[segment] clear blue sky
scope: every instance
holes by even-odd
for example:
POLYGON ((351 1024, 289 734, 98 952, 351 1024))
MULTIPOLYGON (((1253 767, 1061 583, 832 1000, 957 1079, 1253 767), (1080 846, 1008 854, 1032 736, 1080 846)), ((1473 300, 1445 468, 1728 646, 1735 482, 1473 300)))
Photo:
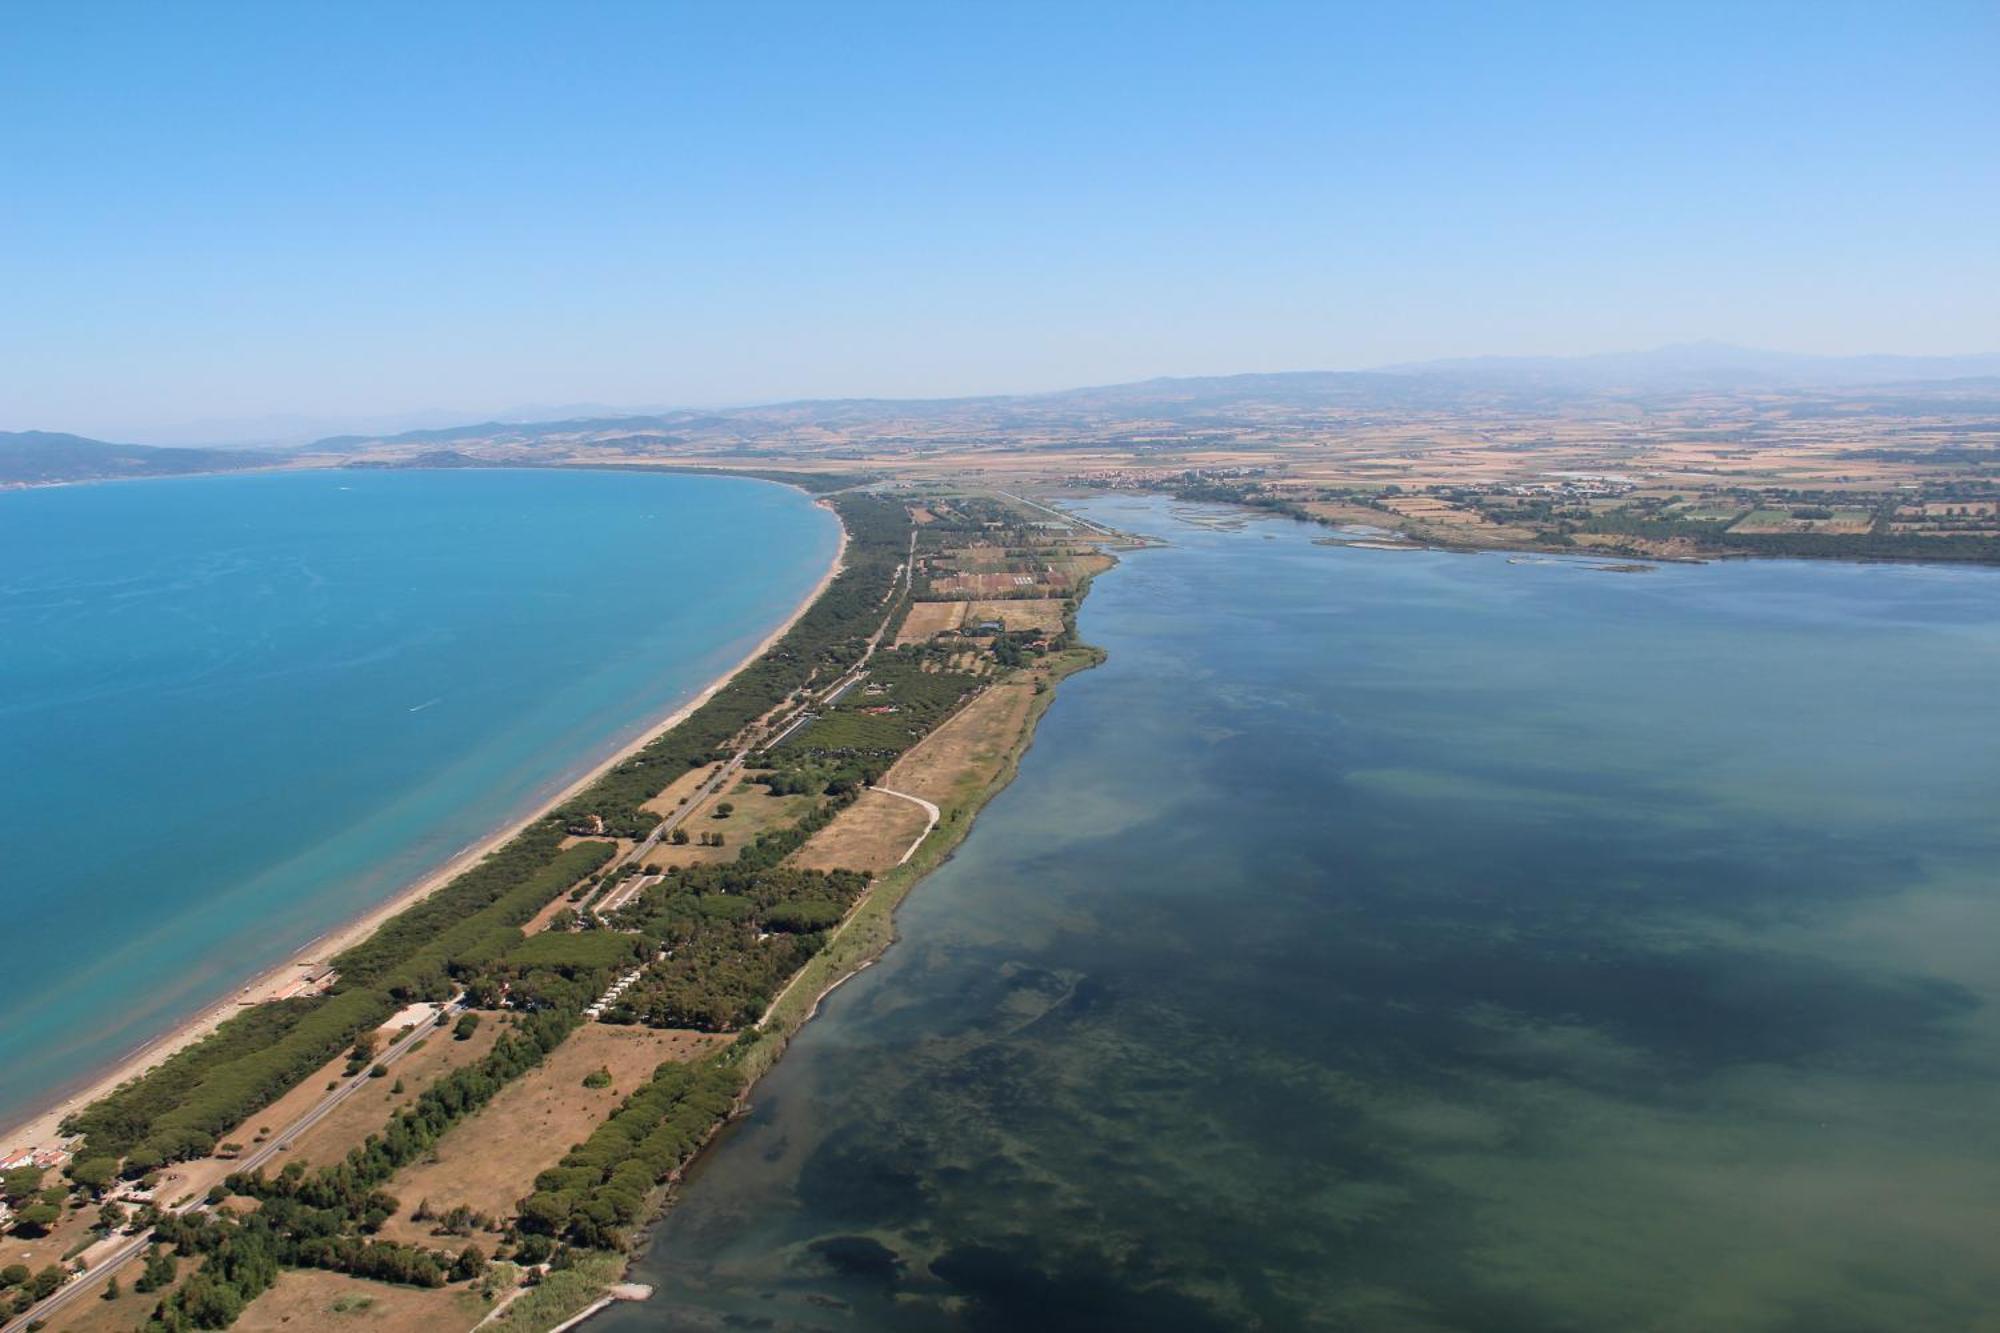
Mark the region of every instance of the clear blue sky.
POLYGON ((2000 4, 1179 5, 107 4, 14 2, 0 19, 0 428, 41 427, 143 439, 177 422, 278 413, 366 416, 429 408, 481 413, 532 403, 719 403, 799 395, 936 394, 1049 388, 1162 374, 1357 366, 1443 355, 1611 351, 1703 337, 1802 351, 2000 351, 2000 4))

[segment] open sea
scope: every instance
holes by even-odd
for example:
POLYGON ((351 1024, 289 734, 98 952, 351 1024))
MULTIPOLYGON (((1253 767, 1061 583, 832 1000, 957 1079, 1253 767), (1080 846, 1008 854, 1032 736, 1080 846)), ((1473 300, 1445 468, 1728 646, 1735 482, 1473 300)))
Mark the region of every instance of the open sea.
POLYGON ((289 956, 548 797, 732 666, 792 611, 825 571, 838 542, 838 520, 792 489, 743 479, 602 472, 347 470, 163 480, 0 492, 0 1070, 0 1124, 7 1124, 289 956))
POLYGON ((660 1294, 602 1317, 605 1330, 1356 1330, 1853 1332, 2000 1329, 2000 570, 1760 561, 1615 572, 1600 562, 1317 546, 1321 528, 1115 498, 1083 506, 1092 517, 1168 539, 1098 579, 1080 620, 1109 663, 1064 683, 1016 780, 900 913, 901 942, 833 995, 692 1178, 637 1265, 660 1294))

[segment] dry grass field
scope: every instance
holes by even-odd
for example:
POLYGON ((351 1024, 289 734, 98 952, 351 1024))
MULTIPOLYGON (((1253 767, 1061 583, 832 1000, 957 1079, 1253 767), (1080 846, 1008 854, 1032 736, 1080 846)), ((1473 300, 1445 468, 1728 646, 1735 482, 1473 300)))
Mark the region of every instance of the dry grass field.
POLYGON ((1095 551, 1069 556, 1058 562, 1058 567, 1066 573, 1073 582, 1087 576, 1094 576, 1112 567, 1117 561, 1111 556, 1095 551))
MULTIPOLYGON (((146 1324, 163 1293, 140 1294, 127 1289, 117 1300, 83 1299, 74 1303, 46 1325, 50 1333, 138 1333, 146 1324)), ((122 1285, 129 1275, 121 1275, 122 1285)))
POLYGON ((700 787, 710 774, 711 766, 705 765, 690 770, 670 784, 657 795, 641 805, 641 809, 664 816, 670 814, 675 810, 700 787))
POLYGON ((460 1204, 504 1219, 530 1190, 534 1177, 582 1140, 662 1062, 693 1057, 729 1037, 591 1023, 571 1035, 537 1068, 511 1083, 477 1114, 452 1128, 438 1142, 430 1159, 399 1171, 386 1187, 404 1206, 380 1233, 386 1239, 431 1243, 430 1224, 413 1222, 408 1214, 427 1198, 438 1211, 460 1204), (584 1088, 583 1078, 601 1067, 611 1070, 612 1085, 599 1089, 584 1088))
POLYGON ((938 633, 958 629, 965 616, 967 603, 960 601, 940 602, 913 602, 896 637, 896 645, 925 642, 938 633))
POLYGON ((428 1289, 374 1282, 324 1270, 300 1269, 284 1271, 275 1284, 247 1307, 231 1327, 244 1333, 317 1333, 321 1330, 355 1330, 370 1333, 461 1333, 477 1324, 491 1307, 464 1284, 428 1289))
POLYGON ((170 1286, 150 1293, 137 1293, 130 1288, 139 1273, 139 1264, 129 1264, 118 1273, 122 1289, 121 1297, 109 1301, 96 1297, 77 1300, 47 1324, 48 1333, 139 1333, 150 1321, 151 1314, 161 1300, 184 1285, 200 1268, 203 1261, 200 1256, 177 1258, 177 1277, 170 1286))
POLYGON ((1026 721, 1034 691, 1028 679, 1007 680, 990 687, 899 760, 884 778, 882 785, 923 798, 943 807, 961 803, 985 787, 1001 770, 1026 721))
POLYGON ((752 843, 759 833, 794 822, 813 804, 814 798, 801 795, 773 796, 764 788, 736 781, 695 808, 681 827, 687 830, 690 842, 680 846, 664 841, 647 855, 644 864, 654 870, 733 861, 740 849, 752 843), (721 833, 725 840, 722 847, 698 846, 702 833, 721 833), (718 807, 725 803, 733 808, 725 818, 713 817, 718 807))
POLYGON ((564 893, 558 896, 539 911, 522 927, 524 934, 534 934, 545 930, 554 916, 564 910, 577 910, 578 904, 571 901, 568 894, 564 893))
POLYGON ((928 818, 923 810, 911 802, 877 791, 866 791, 790 858, 789 864, 808 869, 845 869, 875 873, 894 866, 924 829, 928 818))
POLYGON ((450 1028, 436 1029, 420 1047, 391 1066, 389 1074, 350 1097, 297 1139, 279 1163, 303 1162, 311 1168, 338 1161, 444 1075, 477 1061, 490 1051, 500 1035, 506 1014, 483 1010, 479 1026, 468 1040, 456 1040, 450 1028), (404 1090, 399 1094, 390 1092, 399 1082, 404 1090))
MULTIPOLYGON (((90 1236, 90 1224, 96 1220, 98 1210, 93 1206, 74 1211, 65 1206, 61 1219, 45 1236, 30 1238, 10 1234, 0 1238, 0 1267, 19 1264, 36 1271, 50 1264, 59 1262, 65 1254, 90 1236)), ((53 1185, 61 1180, 60 1173, 50 1172, 44 1182, 53 1185)))
POLYGON ((1012 600, 983 601, 968 603, 963 623, 972 625, 991 620, 1000 621, 1008 631, 1036 630, 1045 633, 1059 633, 1063 627, 1063 601, 1059 599, 1016 599, 1012 600))
MULTIPOLYGON (((228 1133, 221 1136, 219 1142, 253 1146, 266 1130, 279 1131, 296 1120, 323 1099, 329 1084, 342 1078, 347 1061, 345 1052, 316 1071, 263 1110, 247 1118, 228 1133)), ((216 1158, 203 1158, 169 1167, 168 1172, 181 1178, 159 1191, 161 1202, 168 1202, 188 1192, 204 1192, 234 1171, 235 1162, 216 1158)), ((275 1172, 290 1157, 287 1153, 269 1168, 275 1172)), ((358 1094, 354 1100, 368 1101, 366 1094, 358 1094)))

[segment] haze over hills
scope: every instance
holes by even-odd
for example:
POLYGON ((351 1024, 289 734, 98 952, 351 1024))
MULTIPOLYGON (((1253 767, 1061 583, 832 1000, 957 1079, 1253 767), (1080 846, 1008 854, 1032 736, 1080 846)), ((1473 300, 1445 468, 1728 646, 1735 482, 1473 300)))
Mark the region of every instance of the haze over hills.
POLYGON ((236 470, 268 465, 271 456, 252 452, 199 448, 168 448, 112 443, 65 433, 32 430, 0 433, 0 484, 42 484, 69 481, 176 475, 236 470))
POLYGON ((428 408, 389 412, 307 413, 275 413, 245 416, 217 416, 143 427, 126 433, 139 437, 133 442, 146 445, 271 449, 295 448, 336 437, 379 438, 409 431, 450 428, 475 420, 518 422, 619 415, 672 410, 667 405, 651 404, 641 406, 578 402, 515 404, 497 412, 486 408, 428 408))
POLYGON ((1570 357, 1484 357, 1392 365, 1371 370, 1267 372, 1157 379, 1029 394, 923 399, 813 399, 738 406, 625 412, 595 404, 521 408, 493 419, 321 437, 277 448, 150 447, 41 431, 0 433, 0 484, 27 484, 266 467, 308 453, 333 457, 386 456, 404 464, 545 461, 589 455, 644 456, 686 453, 710 457, 837 451, 847 444, 890 450, 1007 440, 1059 449, 1073 428, 1100 442, 1162 426, 1214 436, 1237 428, 1265 430, 1283 419, 1320 430, 1349 413, 1524 415, 1576 410, 1579 405, 1642 411, 1674 395, 1778 394, 1794 413, 1850 412, 1858 394, 1888 416, 1937 409, 1960 413, 2000 413, 2000 355, 1827 357, 1771 352, 1702 341, 1639 352, 1570 357))
POLYGON ((1629 389, 1765 388, 1772 387, 1825 388, 2000 376, 2000 354, 1937 356, 1869 355, 1843 356, 1808 355, 1739 347, 1716 341, 1699 341, 1634 353, 1611 353, 1570 357, 1491 356, 1440 360, 1382 367, 1385 373, 1539 385, 1582 390, 1629 389))
POLYGON ((861 397, 787 400, 709 409, 646 409, 628 412, 593 406, 588 415, 535 417, 524 411, 504 413, 482 423, 377 435, 350 433, 316 441, 323 448, 365 443, 419 443, 510 436, 527 439, 599 429, 672 431, 746 419, 860 420, 900 415, 935 417, 1009 406, 1040 412, 1053 408, 1158 406, 1294 399, 1379 403, 1384 406, 1451 399, 1455 394, 1513 389, 1538 395, 1554 390, 1588 393, 1726 388, 1837 388, 2000 376, 2000 354, 1939 357, 1876 356, 1826 357, 1739 348, 1717 342, 1701 342, 1638 352, 1569 357, 1486 357, 1418 362, 1360 370, 1259 372, 1210 376, 1180 376, 1035 393, 924 398, 861 397))
POLYGON ((1703 392, 1847 392, 1878 385, 1904 392, 1920 384, 1936 394, 2000 404, 2000 355, 1819 357, 1696 343, 1640 352, 1581 357, 1498 357, 1416 363, 1368 370, 1271 372, 1162 378, 1040 393, 921 399, 856 398, 795 400, 713 409, 597 414, 558 420, 501 420, 375 437, 351 435, 318 441, 321 450, 474 443, 525 450, 590 440, 639 448, 693 444, 712 447, 826 444, 825 433, 864 428, 878 439, 893 440, 899 423, 925 430, 954 427, 970 434, 1038 433, 1074 422, 1148 421, 1199 422, 1217 430, 1276 411, 1543 412, 1569 402, 1628 400, 1703 392))

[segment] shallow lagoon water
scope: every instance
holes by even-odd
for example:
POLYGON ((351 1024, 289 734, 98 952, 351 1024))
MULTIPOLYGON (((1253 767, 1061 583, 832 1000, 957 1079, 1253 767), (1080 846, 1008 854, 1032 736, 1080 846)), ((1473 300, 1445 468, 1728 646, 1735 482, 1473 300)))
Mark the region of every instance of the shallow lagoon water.
POLYGON ((1992 740, 2000 662, 2000 575, 1991 570, 1772 562, 1608 572, 1594 562, 1342 549, 1289 522, 1190 525, 1160 502, 1112 500, 1086 506, 1092 517, 1167 538, 1098 581, 1081 619, 1110 662, 1065 684, 1015 782, 901 913, 902 942, 833 996, 687 1186, 637 1267, 661 1294, 601 1318, 602 1327, 843 1329, 1878 1330, 1987 1327, 2000 1302, 2000 748, 1992 740))
POLYGON ((0 1125, 213 1000, 537 804, 737 661, 792 610, 823 573, 838 541, 838 521, 789 487, 709 477, 539 471, 376 472, 351 470, 150 481, 0 493, 0 902, 9 954, 0 968, 0 1125))

